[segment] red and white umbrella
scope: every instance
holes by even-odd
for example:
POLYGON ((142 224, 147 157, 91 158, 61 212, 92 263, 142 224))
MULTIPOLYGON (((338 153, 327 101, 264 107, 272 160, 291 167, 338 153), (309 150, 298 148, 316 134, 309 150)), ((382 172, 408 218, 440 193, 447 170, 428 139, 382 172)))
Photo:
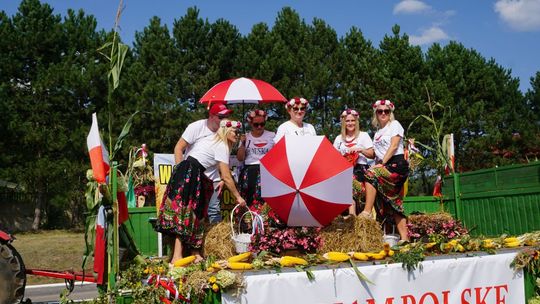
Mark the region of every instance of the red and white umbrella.
POLYGON ((353 167, 333 146, 325 136, 302 136, 286 135, 260 160, 261 166, 261 196, 279 216, 283 220, 290 226, 324 226, 330 224, 333 219, 352 204, 352 179, 353 167))
POLYGON ((215 85, 203 95, 199 102, 203 103, 224 102, 228 104, 248 103, 284 102, 288 101, 279 91, 270 84, 264 81, 256 79, 242 78, 231 79, 223 81, 215 85))

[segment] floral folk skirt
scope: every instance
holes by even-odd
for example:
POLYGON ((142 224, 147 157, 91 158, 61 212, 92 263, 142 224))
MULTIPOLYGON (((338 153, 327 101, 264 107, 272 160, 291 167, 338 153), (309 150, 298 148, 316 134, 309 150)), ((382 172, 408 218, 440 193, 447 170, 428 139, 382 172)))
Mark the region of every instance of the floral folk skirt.
POLYGON ((404 216, 403 199, 401 191, 409 173, 409 167, 408 163, 403 157, 403 155, 396 155, 390 159, 386 165, 382 167, 373 167, 368 169, 365 174, 366 182, 369 183, 375 187, 377 191, 376 199, 375 203, 378 216, 385 217, 397 213, 404 216))
MULTIPOLYGON (((369 168, 369 165, 359 164, 355 164, 353 171, 353 200, 355 204, 356 215, 364 209, 365 201, 365 180, 366 182, 365 176, 366 172, 369 168)), ((348 214, 348 210, 344 210, 343 216, 348 214)))
POLYGON ((174 168, 173 172, 165 191, 158 215, 158 219, 156 225, 156 230, 166 234, 179 237, 184 244, 194 248, 199 248, 202 246, 204 233, 204 226, 202 222, 207 213, 207 207, 213 191, 213 185, 211 180, 204 174, 205 168, 201 166, 195 158, 189 157, 174 168))
POLYGON ((240 194, 245 200, 247 205, 251 210, 259 213, 264 201, 261 197, 261 186, 260 169, 260 165, 245 165, 242 169, 240 173, 239 180, 239 190, 240 194))

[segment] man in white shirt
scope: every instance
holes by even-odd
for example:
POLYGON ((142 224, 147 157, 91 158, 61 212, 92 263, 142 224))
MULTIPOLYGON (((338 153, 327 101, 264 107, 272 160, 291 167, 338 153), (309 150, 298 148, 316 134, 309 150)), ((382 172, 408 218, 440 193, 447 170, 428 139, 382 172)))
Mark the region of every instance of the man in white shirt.
MULTIPOLYGON (((206 119, 202 119, 189 124, 178 141, 174 148, 175 162, 177 164, 188 157, 192 148, 203 140, 208 137, 214 137, 219 128, 220 120, 229 117, 233 111, 227 108, 224 104, 218 103, 214 103, 209 110, 209 117, 206 119)), ((219 173, 216 168, 204 171, 205 173, 214 183, 214 192, 209 202, 208 211, 208 216, 210 223, 216 223, 221 221, 220 205, 219 196, 223 183, 220 179, 219 173)))

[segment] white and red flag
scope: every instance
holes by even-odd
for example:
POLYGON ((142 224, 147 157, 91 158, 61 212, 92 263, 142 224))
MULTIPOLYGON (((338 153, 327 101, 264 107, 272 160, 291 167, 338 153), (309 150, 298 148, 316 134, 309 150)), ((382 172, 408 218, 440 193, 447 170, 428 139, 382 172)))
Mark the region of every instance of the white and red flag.
POLYGON ((97 275, 97 284, 102 285, 104 281, 105 267, 106 245, 106 232, 107 226, 106 221, 105 210, 104 206, 100 206, 98 210, 97 219, 95 229, 95 234, 94 257, 94 271, 97 275))
POLYGON ((92 123, 90 131, 87 138, 87 144, 91 162, 91 166, 93 171, 94 178, 97 182, 102 183, 106 183, 106 178, 110 168, 109 163, 109 155, 107 150, 100 136, 98 124, 97 117, 96 113, 92 113, 92 123))

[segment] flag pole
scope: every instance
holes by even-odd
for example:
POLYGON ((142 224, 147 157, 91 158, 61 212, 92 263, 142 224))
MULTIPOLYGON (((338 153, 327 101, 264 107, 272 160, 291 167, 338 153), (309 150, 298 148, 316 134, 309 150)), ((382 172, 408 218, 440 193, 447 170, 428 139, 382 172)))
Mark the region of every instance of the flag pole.
POLYGON ((112 237, 113 240, 112 245, 112 254, 108 254, 108 264, 109 268, 108 275, 108 290, 113 291, 115 287, 116 283, 116 276, 118 272, 118 210, 117 187, 117 162, 113 161, 111 168, 111 172, 110 179, 112 203, 113 217, 113 223, 111 228, 113 236, 112 237))

